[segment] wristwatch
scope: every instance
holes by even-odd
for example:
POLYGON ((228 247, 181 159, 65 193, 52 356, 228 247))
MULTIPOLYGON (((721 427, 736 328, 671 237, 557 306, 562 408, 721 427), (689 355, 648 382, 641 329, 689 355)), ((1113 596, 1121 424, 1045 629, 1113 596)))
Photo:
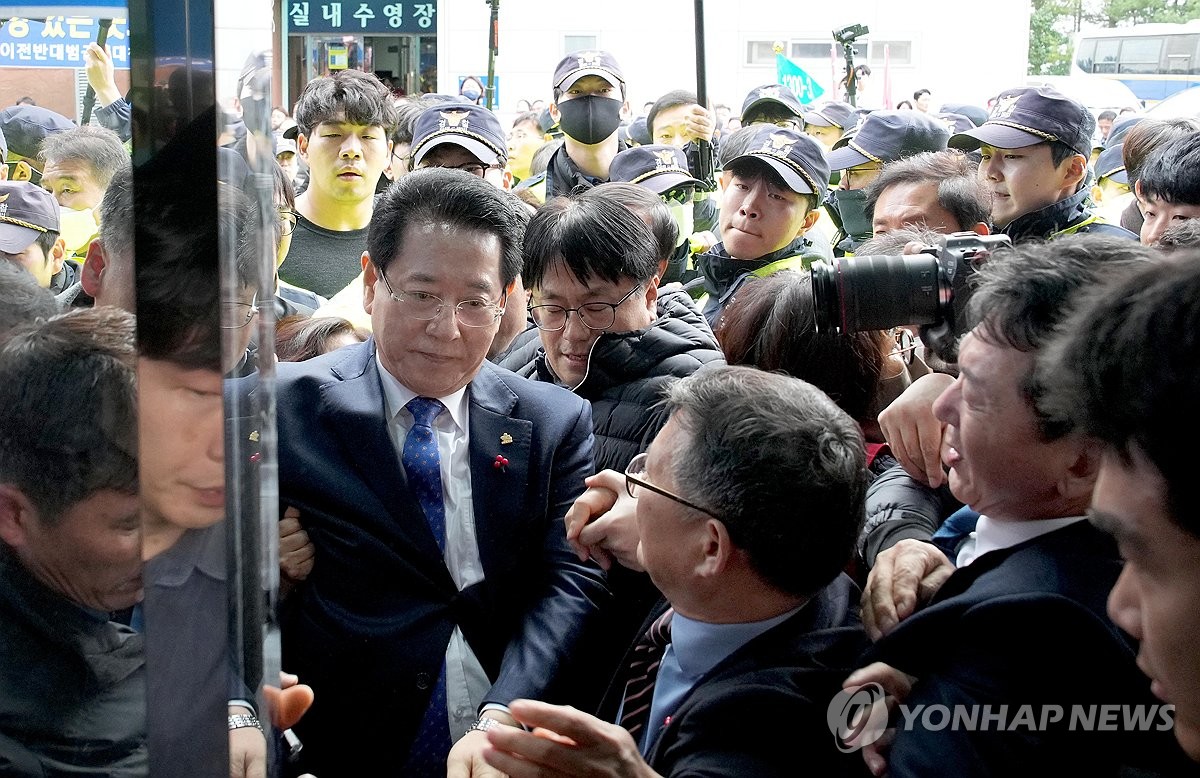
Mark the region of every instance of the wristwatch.
POLYGON ((485 732, 505 725, 497 719, 481 715, 467 731, 480 731, 485 732))
POLYGON ((232 730, 249 727, 253 727, 262 732, 263 728, 258 718, 252 714, 233 714, 228 716, 228 729, 232 730))

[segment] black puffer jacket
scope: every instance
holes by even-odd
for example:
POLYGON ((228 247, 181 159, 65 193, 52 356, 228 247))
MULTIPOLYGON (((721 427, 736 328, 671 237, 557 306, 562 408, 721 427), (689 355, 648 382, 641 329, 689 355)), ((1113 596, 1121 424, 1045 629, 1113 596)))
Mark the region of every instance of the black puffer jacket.
POLYGON ((1138 236, 1122 227, 1099 221, 1088 221, 1094 215, 1088 206, 1090 190, 1084 188, 1073 195, 1036 211, 1018 217, 998 232, 1011 237, 1014 244, 1032 240, 1047 240, 1069 234, 1084 233, 1121 237, 1136 241, 1138 236))
MULTIPOLYGON (((591 403, 596 446, 595 450, 596 470, 607 468, 622 471, 633 457, 645 450, 666 421, 666 411, 655 408, 664 388, 674 379, 687 376, 706 364, 724 364, 723 356, 711 330, 681 287, 672 285, 659 290, 656 320, 647 328, 631 332, 601 334, 592 352, 587 379, 574 391, 591 403)), ((517 347, 500 364, 527 378, 550 382, 557 380, 541 347, 530 361, 527 349, 517 347)))

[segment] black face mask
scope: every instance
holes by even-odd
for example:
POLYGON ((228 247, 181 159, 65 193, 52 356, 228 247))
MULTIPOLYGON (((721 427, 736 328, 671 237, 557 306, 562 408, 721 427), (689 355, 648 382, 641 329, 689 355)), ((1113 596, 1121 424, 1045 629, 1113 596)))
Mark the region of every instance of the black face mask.
POLYGON ((558 109, 560 116, 559 126, 566 135, 583 144, 592 145, 602 142, 616 131, 620 123, 621 102, 615 99, 594 95, 585 95, 558 103, 558 109))

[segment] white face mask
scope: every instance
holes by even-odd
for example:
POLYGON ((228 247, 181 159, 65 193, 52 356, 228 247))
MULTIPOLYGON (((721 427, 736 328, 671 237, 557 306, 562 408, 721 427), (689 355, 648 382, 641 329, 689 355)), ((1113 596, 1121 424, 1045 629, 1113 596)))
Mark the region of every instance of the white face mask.
POLYGON ((673 201, 667 204, 668 209, 679 228, 680 233, 676 245, 678 246, 689 240, 690 237, 694 231, 694 210, 692 202, 680 203, 673 201))
POLYGON ((68 254, 75 254, 85 250, 98 233, 98 226, 93 209, 76 209, 60 207, 59 215, 60 221, 60 235, 63 239, 68 254))

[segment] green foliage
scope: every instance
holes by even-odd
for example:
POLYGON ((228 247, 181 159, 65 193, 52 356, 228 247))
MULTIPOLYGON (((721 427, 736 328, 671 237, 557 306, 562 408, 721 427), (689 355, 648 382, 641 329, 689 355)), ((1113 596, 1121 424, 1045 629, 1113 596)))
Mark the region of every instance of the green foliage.
POLYGON ((1028 75, 1069 75, 1072 52, 1070 36, 1060 29, 1076 19, 1078 7, 1074 0, 1033 0, 1033 12, 1030 18, 1030 38, 1028 56, 1028 75))
POLYGON ((1181 23, 1200 17, 1200 0, 1103 0, 1094 11, 1086 15, 1087 19, 1107 27, 1129 26, 1135 24, 1156 22, 1163 23, 1181 23))

